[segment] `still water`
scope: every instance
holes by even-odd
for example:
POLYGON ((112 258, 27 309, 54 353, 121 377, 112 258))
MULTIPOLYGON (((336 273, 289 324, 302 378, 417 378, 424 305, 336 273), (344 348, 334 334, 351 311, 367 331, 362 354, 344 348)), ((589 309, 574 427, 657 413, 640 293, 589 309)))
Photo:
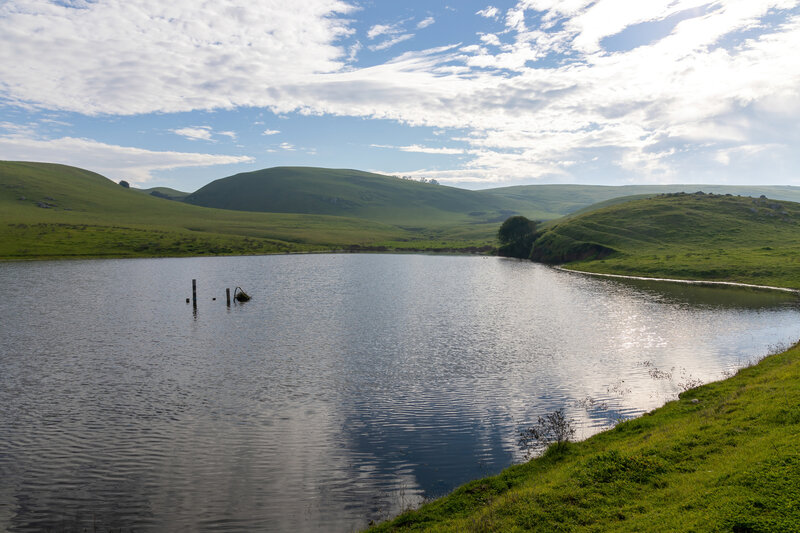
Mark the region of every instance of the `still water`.
POLYGON ((691 380, 711 381, 800 336, 800 310, 796 296, 782 293, 602 279, 557 271, 528 262, 495 258, 344 254, 327 255, 53 262, 0 264, 0 530, 21 531, 183 531, 351 531, 480 476, 491 474, 523 458, 517 447, 517 431, 540 415, 562 407, 576 421, 580 438, 666 402, 691 380), (224 288, 240 285, 254 297, 250 302, 225 307, 224 288), (198 309, 186 304, 193 277, 198 280, 198 309))

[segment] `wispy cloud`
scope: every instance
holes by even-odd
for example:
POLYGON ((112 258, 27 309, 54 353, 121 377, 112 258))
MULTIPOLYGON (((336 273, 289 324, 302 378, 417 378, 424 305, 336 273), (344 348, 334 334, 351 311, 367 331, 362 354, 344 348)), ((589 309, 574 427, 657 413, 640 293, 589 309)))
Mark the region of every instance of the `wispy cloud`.
POLYGON ((402 21, 401 23, 391 24, 377 24, 372 26, 367 32, 367 36, 371 41, 378 37, 388 35, 395 35, 402 32, 402 21))
POLYGON ((493 6, 489 6, 484 9, 477 11, 476 14, 486 18, 495 19, 495 20, 499 18, 500 12, 498 8, 493 6))
POLYGON ((387 40, 375 45, 370 45, 368 48, 373 51, 378 51, 387 49, 399 43, 410 39, 415 36, 412 34, 402 34, 387 40))
POLYGON ((215 142, 214 136, 218 136, 227 137, 232 140, 236 140, 237 136, 236 132, 230 131, 215 131, 209 126, 191 126, 193 127, 188 127, 173 129, 169 131, 190 140, 201 140, 215 142))
POLYGON ((440 148, 417 145, 398 146, 375 144, 370 144, 371 147, 397 150, 405 152, 446 155, 457 155, 465 153, 465 149, 440 147, 440 148))
MULTIPOLYGON (((380 37, 384 38, 380 43, 369 45, 368 49, 372 51, 378 51, 385 50, 399 43, 413 38, 415 34, 406 32, 404 28, 406 23, 410 21, 408 19, 392 24, 380 24, 374 25, 368 30, 367 35, 368 39, 374 40, 380 37)), ((422 28, 434 23, 433 17, 429 17, 419 23, 418 28, 422 28)))
POLYGON ((278 134, 281 132, 278 130, 271 129, 267 129, 262 132, 262 135, 269 136, 278 134))
POLYGON ((199 127, 188 127, 170 130, 171 132, 191 140, 201 140, 212 141, 212 135, 211 128, 206 126, 199 127))
POLYGON ((429 16, 417 23, 416 27, 418 28, 416 29, 423 29, 428 27, 434 24, 435 22, 435 18, 429 16))

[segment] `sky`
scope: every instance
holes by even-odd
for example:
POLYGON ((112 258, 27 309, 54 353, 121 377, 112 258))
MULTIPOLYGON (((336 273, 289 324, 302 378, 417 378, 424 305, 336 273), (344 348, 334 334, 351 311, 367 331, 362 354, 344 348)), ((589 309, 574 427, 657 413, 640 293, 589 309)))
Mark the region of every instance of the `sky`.
POLYGON ((165 186, 188 192, 232 174, 285 165, 358 169, 394 175, 434 178, 443 184, 473 189, 538 183, 627 184, 699 183, 800 185, 800 0, 531 0, 507 1, 261 0, 5 0, 0 3, 0 159, 56 162, 78 166, 142 187, 165 186))

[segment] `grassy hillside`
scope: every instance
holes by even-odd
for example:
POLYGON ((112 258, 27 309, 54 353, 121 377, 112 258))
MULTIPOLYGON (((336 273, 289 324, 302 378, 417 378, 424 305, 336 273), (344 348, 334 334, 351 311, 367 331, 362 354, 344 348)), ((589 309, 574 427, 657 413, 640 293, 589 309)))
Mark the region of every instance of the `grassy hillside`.
POLYGON ((758 196, 765 194, 772 198, 800 201, 800 187, 778 186, 722 186, 700 185, 625 186, 551 185, 528 185, 474 191, 425 183, 354 170, 305 167, 277 167, 232 176, 215 181, 182 199, 189 203, 210 207, 260 212, 313 213, 363 218, 412 229, 427 228, 445 228, 449 231, 456 230, 475 236, 488 234, 488 225, 494 226, 515 213, 536 220, 551 220, 589 208, 601 202, 619 202, 621 198, 635 195, 650 196, 670 192, 695 192, 699 190, 724 194, 758 196))
POLYGON ((548 214, 530 208, 527 202, 497 197, 479 192, 397 178, 354 170, 301 167, 277 167, 232 176, 214 181, 185 198, 188 203, 210 207, 260 212, 293 213, 312 213, 362 218, 414 229, 440 227, 495 225, 516 212, 535 218, 548 214))
POLYGON ((800 187, 788 186, 737 186, 690 184, 656 185, 601 186, 585 185, 549 185, 545 184, 505 187, 481 191, 486 194, 527 204, 527 210, 550 213, 552 216, 536 217, 527 217, 547 220, 570 214, 608 200, 631 196, 653 196, 665 193, 681 192, 692 193, 699 191, 717 194, 726 194, 757 197, 764 195, 775 199, 800 202, 800 187))
POLYGON ((122 187, 98 174, 68 166, 42 163, 0 162, 0 259, 15 259, 63 257, 113 257, 269 253, 292 251, 322 250, 350 245, 374 246, 395 243, 412 246, 415 239, 428 239, 428 235, 420 235, 394 226, 350 218, 314 215, 250 213, 204 208, 158 198, 122 187))
POLYGON ((155 187, 147 189, 134 189, 146 194, 160 198, 178 201, 183 201, 190 193, 180 191, 166 187, 155 187))
POLYGON ((788 532, 800 529, 800 346, 767 358, 759 364, 741 371, 734 377, 684 392, 679 399, 640 418, 620 423, 613 429, 561 449, 551 448, 542 458, 506 469, 499 475, 470 482, 449 495, 377 527, 373 531, 431 531, 454 532, 527 531, 666 531, 788 532))
POLYGON ((570 268, 584 271, 688 279, 726 280, 768 285, 779 284, 800 289, 800 204, 769 199, 703 194, 680 194, 631 201, 595 210, 554 224, 534 243, 533 259, 554 263, 566 262, 570 268))
MULTIPOLYGON (((556 217, 582 203, 596 200, 598 194, 613 197, 605 202, 611 204, 623 201, 614 195, 640 190, 634 187, 597 187, 546 185, 478 191, 463 190, 356 171, 282 167, 234 176, 213 182, 192 195, 164 187, 144 190, 126 189, 97 174, 71 167, 42 163, 0 162, 0 258, 191 255, 206 253, 229 254, 355 248, 377 250, 474 250, 491 246, 500 223, 514 213, 536 220, 556 217), (166 198, 216 206, 211 209, 166 198), (249 212, 217 209, 219 208, 253 209, 249 212)), ((796 188, 758 188, 758 190, 775 189, 791 196, 796 188)), ((697 276, 695 272, 687 272, 684 277, 697 276)), ((555 225, 567 227, 562 220, 555 225)))

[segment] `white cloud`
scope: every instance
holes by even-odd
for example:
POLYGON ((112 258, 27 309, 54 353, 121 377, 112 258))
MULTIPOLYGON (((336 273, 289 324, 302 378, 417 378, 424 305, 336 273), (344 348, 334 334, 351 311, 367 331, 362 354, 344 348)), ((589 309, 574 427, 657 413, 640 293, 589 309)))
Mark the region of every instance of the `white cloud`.
POLYGON ((177 0, 165 3, 158 0, 110 0, 82 4, 79 9, 43 0, 8 0, 0 4, 0 90, 6 102, 91 114, 133 114, 262 105, 271 88, 288 82, 300 82, 314 74, 334 72, 342 68, 343 51, 333 42, 352 32, 348 20, 338 16, 353 11, 353 6, 339 0, 309 0, 294 3, 275 0, 248 2, 221 0, 203 5, 201 10, 192 0, 177 0))
POLYGON ((476 14, 486 18, 494 19, 498 19, 500 13, 499 9, 493 6, 489 6, 482 10, 477 11, 476 14))
POLYGON ((451 155, 464 154, 466 150, 455 148, 447 148, 443 147, 439 148, 429 147, 418 145, 399 146, 372 144, 369 146, 378 148, 393 149, 405 152, 424 153, 428 154, 451 155))
POLYGON ((480 36, 482 42, 488 45, 497 46, 501 45, 500 41, 496 34, 484 34, 480 36))
POLYGON ((403 34, 384 41, 376 45, 372 45, 367 48, 373 51, 378 51, 387 49, 399 43, 410 39, 414 37, 414 34, 403 34))
POLYGON ((347 53, 348 62, 352 62, 356 60, 359 52, 363 49, 363 45, 360 41, 356 41, 355 43, 351 45, 348 49, 348 55, 347 53))
POLYGON ((286 142, 284 142, 279 145, 279 148, 285 151, 295 151, 296 149, 294 145, 290 143, 286 142))
POLYGON ((215 142, 214 136, 222 136, 230 138, 232 140, 236 140, 237 136, 236 132, 230 131, 215 131, 209 126, 194 126, 190 127, 186 127, 168 130, 171 132, 190 140, 202 140, 215 142))
POLYGON ((212 135, 211 128, 207 126, 202 126, 200 127, 188 127, 169 130, 176 134, 184 137, 190 140, 203 140, 212 141, 212 135))
POLYGON ((423 29, 435 23, 435 21, 434 17, 429 16, 418 23, 416 27, 419 29, 423 29))
POLYGON ((124 179, 136 184, 142 184, 152 179, 152 172, 187 167, 201 167, 251 162, 251 157, 165 151, 154 151, 108 144, 89 139, 66 137, 55 139, 42 139, 19 135, 0 136, 0 159, 11 160, 45 161, 70 165, 91 170, 115 180, 124 179))
MULTIPOLYGON (((386 37, 381 43, 368 46, 369 50, 375 51, 379 51, 387 49, 399 43, 413 38, 415 34, 409 33, 405 33, 404 26, 409 20, 403 20, 397 23, 385 25, 379 24, 372 26, 367 33, 367 37, 371 40, 381 37, 386 37)), ((418 28, 423 28, 433 23, 434 19, 430 17, 419 23, 418 28)))
POLYGON ((262 132, 262 135, 268 136, 275 135, 280 133, 280 130, 268 129, 267 129, 262 132))
POLYGON ((402 26, 401 22, 396 24, 385 25, 381 24, 374 25, 367 31, 367 36, 371 41, 378 37, 386 35, 394 35, 402 32, 402 26))

